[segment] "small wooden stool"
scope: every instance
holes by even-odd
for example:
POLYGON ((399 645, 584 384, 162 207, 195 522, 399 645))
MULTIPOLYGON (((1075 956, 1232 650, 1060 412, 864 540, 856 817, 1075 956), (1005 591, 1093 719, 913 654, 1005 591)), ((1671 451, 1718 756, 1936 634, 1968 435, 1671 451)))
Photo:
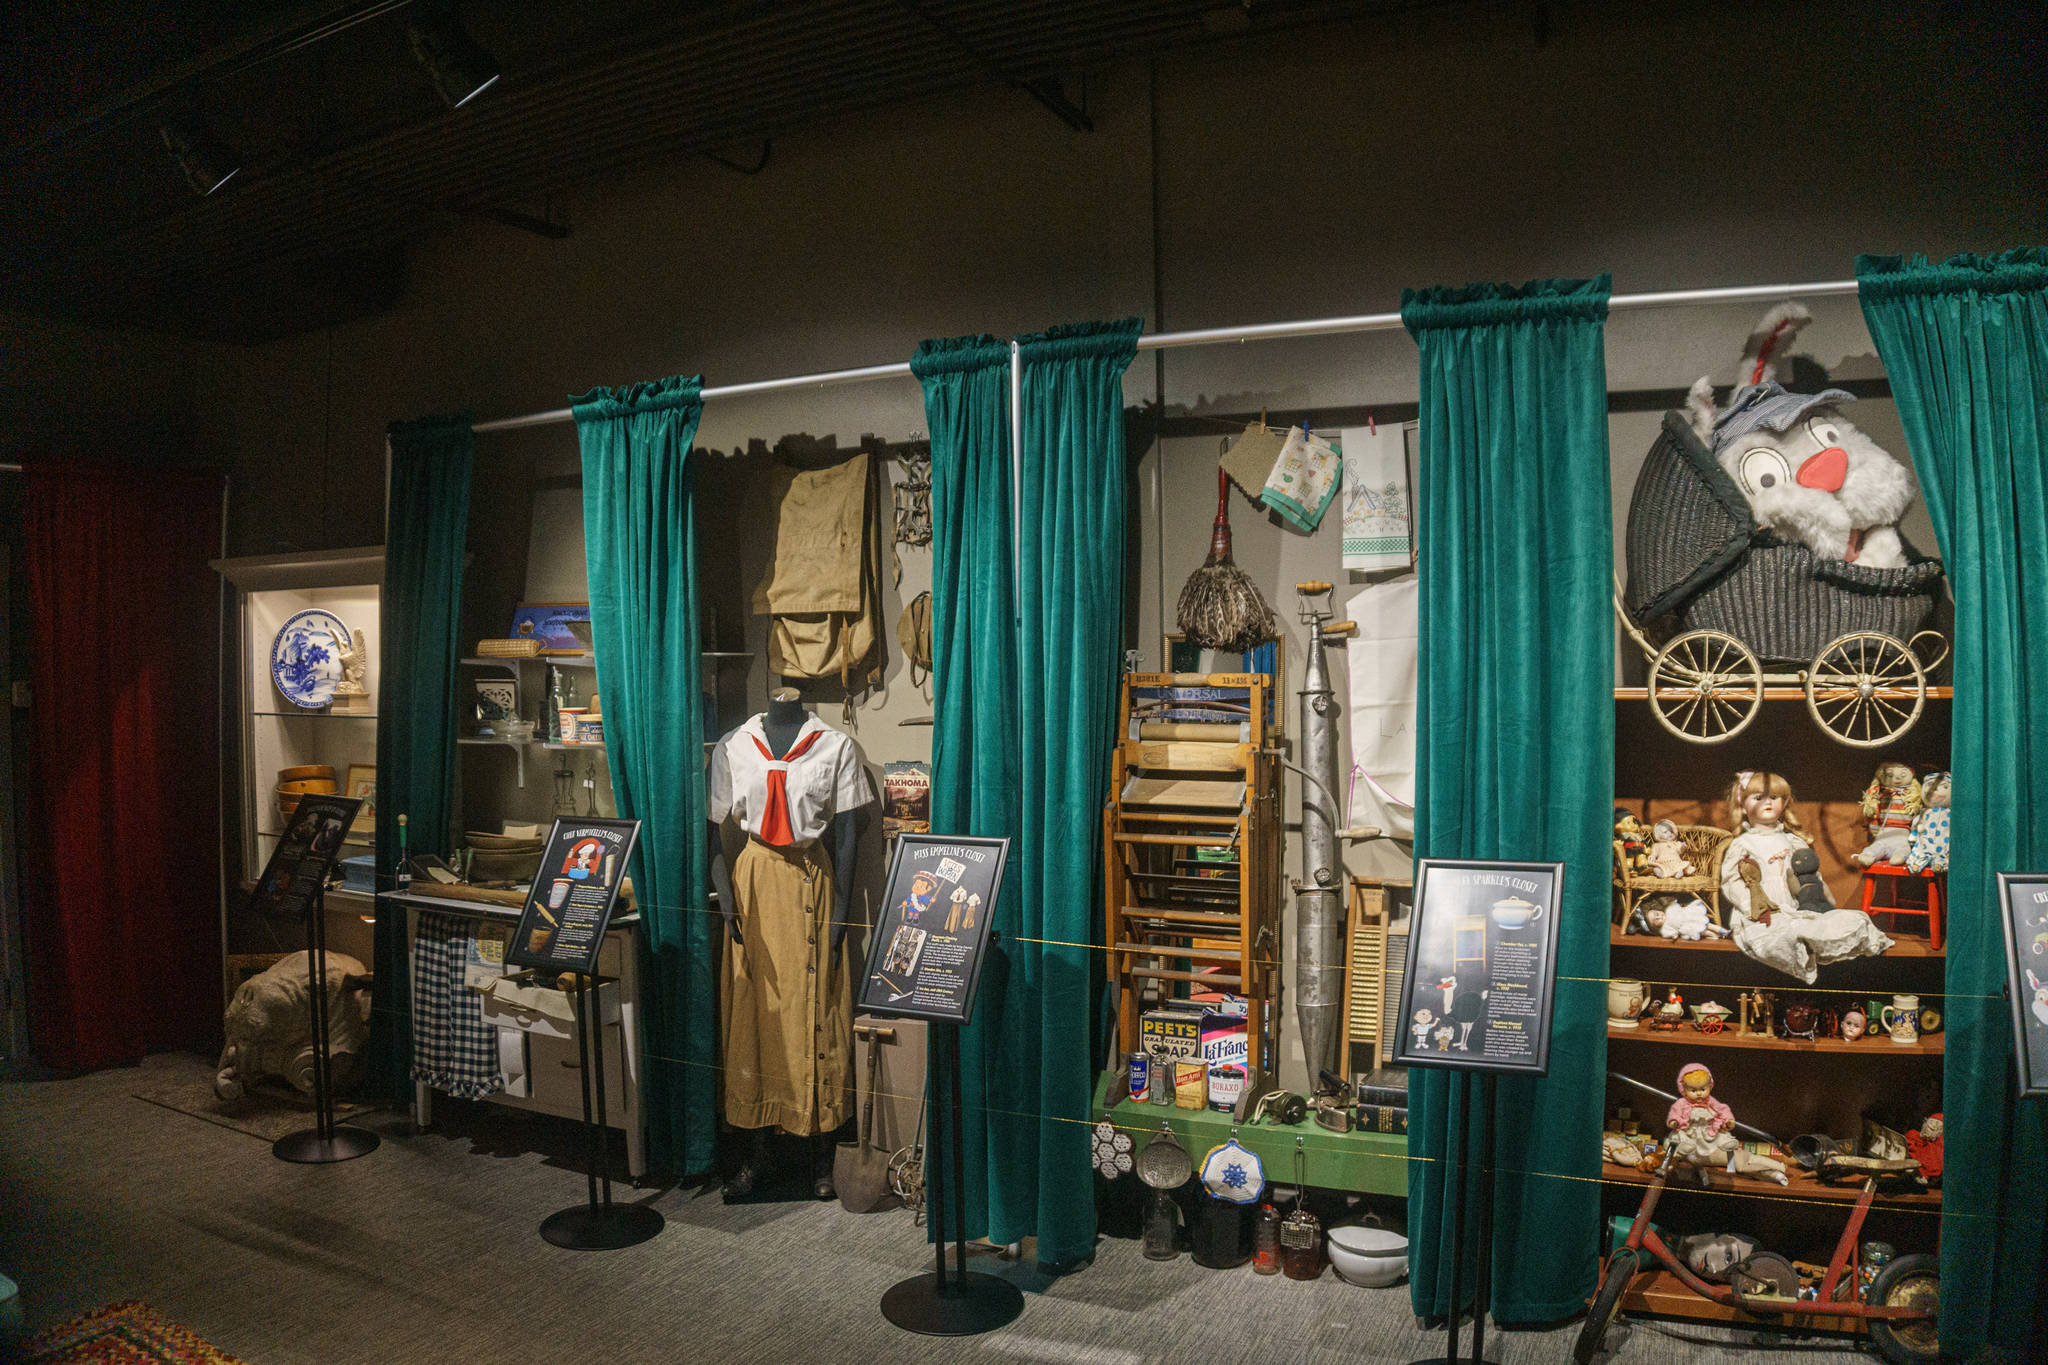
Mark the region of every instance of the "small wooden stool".
POLYGON ((1919 917, 1927 921, 1930 944, 1935 952, 1943 951, 1943 938, 1941 874, 1931 869, 1915 872, 1897 864, 1881 862, 1867 867, 1863 873, 1861 909, 1875 921, 1879 915, 1919 917), (1902 904, 1897 898, 1902 884, 1914 881, 1925 881, 1925 904, 1902 904), (1876 900, 1881 878, 1890 888, 1887 900, 1881 904, 1876 900))

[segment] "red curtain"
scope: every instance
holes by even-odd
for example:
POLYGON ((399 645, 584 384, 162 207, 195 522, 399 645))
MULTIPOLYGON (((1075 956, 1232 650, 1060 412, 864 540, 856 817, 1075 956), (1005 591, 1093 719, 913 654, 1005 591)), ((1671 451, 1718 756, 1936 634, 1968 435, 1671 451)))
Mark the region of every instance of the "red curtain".
POLYGON ((218 738, 219 581, 207 562, 219 552, 222 481, 214 472, 33 464, 26 469, 23 506, 33 659, 31 750, 21 887, 32 1046, 44 1063, 74 1069, 132 1062, 151 1052, 210 1044, 218 1037, 221 1015, 218 738))

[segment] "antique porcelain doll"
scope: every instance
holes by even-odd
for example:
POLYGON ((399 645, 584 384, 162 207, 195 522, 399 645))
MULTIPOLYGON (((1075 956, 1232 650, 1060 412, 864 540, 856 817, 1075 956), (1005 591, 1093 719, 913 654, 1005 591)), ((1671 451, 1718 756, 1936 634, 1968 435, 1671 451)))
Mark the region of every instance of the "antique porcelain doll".
MULTIPOLYGON (((1785 778, 1769 772, 1740 772, 1729 792, 1729 809, 1738 832, 1725 849, 1722 860, 1722 891, 1735 944, 1748 956, 1812 985, 1822 964, 1885 952, 1894 942, 1875 927, 1868 914, 1856 909, 1829 908, 1824 911, 1802 907, 1799 881, 1793 866, 1794 856, 1811 848, 1790 811, 1791 789, 1785 778), (1769 905, 1755 903, 1756 896, 1768 901, 1769 905)), ((1817 904, 1809 890, 1806 906, 1817 904)))
POLYGON ((1678 1161, 1705 1169, 1721 1168, 1735 1174, 1752 1174, 1787 1185, 1784 1163, 1748 1151, 1732 1130, 1734 1121, 1730 1107, 1713 1097, 1714 1078, 1705 1064, 1687 1063, 1678 1074, 1680 1096, 1667 1113, 1666 1127, 1673 1133, 1672 1144, 1678 1161))
POLYGON ((1903 864, 1907 859, 1910 831, 1922 805, 1922 790, 1908 766, 1898 762, 1888 761, 1880 764, 1862 797, 1862 810, 1871 842, 1862 850, 1850 856, 1852 861, 1865 868, 1879 862, 1903 864))
POLYGON ((1657 822, 1653 828, 1652 839, 1647 851, 1650 862, 1650 875, 1662 879, 1676 879, 1696 875, 1697 868, 1686 856, 1685 846, 1680 840, 1675 822, 1665 819, 1657 822))

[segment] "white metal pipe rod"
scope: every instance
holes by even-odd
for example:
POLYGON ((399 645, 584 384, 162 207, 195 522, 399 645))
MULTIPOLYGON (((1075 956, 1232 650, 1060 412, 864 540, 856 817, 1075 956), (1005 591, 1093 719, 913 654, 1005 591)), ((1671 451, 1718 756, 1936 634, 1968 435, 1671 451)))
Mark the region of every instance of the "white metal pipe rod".
MULTIPOLYGON (((1141 335, 1135 345, 1141 351, 1228 343, 1396 330, 1403 324, 1399 311, 1141 335)), ((1663 291, 1611 296, 1609 311, 1686 305, 1775 301, 1784 299, 1855 295, 1858 284, 1854 279, 1805 283, 1663 291)), ((704 388, 701 397, 707 400, 813 387, 823 387, 911 376, 909 363, 895 363, 704 388)), ((570 408, 559 409, 479 423, 472 429, 484 433, 572 421, 570 408)), ((1017 375, 1013 373, 1013 405, 1018 397, 1017 375)), ((1013 410, 1013 426, 1020 416, 1013 410)))

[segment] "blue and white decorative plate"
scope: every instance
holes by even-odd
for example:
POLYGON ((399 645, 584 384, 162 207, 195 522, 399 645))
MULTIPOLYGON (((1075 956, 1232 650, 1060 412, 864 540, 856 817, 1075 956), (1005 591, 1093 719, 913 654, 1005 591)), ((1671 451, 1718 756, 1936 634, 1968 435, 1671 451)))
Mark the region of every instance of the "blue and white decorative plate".
POLYGON ((342 676, 342 666, 334 635, 349 641, 353 636, 344 623, 330 612, 315 609, 296 613, 280 629, 273 643, 271 664, 274 681, 283 697, 300 707, 316 708, 328 705, 342 676))

